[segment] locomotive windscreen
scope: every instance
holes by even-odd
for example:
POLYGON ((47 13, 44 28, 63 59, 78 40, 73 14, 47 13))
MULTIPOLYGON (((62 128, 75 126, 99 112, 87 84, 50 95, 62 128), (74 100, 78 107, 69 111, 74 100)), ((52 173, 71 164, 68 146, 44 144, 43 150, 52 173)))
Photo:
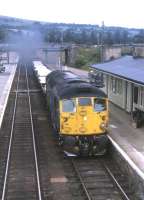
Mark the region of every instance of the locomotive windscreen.
POLYGON ((68 72, 64 73, 66 72, 63 73, 64 79, 77 79, 80 78, 76 75, 70 72, 68 72))
POLYGON ((106 103, 105 99, 95 98, 94 101, 94 111, 99 112, 105 111, 106 109, 106 103))
POLYGON ((78 101, 79 105, 82 106, 91 106, 92 104, 91 98, 84 97, 86 98, 79 98, 78 101))

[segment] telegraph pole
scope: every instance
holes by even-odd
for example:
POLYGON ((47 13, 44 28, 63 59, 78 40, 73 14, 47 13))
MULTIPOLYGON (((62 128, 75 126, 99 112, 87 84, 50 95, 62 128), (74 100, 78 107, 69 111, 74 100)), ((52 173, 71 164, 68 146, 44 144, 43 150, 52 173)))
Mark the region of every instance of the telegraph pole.
POLYGON ((59 55, 58 62, 58 68, 62 71, 61 58, 59 55))
POLYGON ((101 32, 101 63, 105 62, 104 61, 104 21, 102 21, 101 32))
MULTIPOLYGON (((63 48, 63 44, 64 40, 63 42, 64 38, 64 34, 62 29, 61 35, 61 39, 60 40, 61 44, 60 47, 61 45, 60 49, 62 50, 63 48)), ((59 62, 58 60, 59 64, 59 67, 62 72, 62 67, 61 63, 62 57, 62 53, 61 52, 64 52, 62 51, 61 51, 59 56, 59 62)))
POLYGON ((64 34, 62 30, 61 35, 61 46, 63 47, 64 34))

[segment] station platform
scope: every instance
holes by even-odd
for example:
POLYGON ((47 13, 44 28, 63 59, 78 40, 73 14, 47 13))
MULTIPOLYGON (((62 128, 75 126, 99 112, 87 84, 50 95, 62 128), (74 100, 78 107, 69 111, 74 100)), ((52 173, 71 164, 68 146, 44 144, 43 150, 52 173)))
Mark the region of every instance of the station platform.
POLYGON ((16 69, 17 65, 18 64, 6 64, 5 67, 5 72, 0 73, 0 128, 2 123, 3 117, 7 103, 8 98, 12 84, 16 69))
POLYGON ((138 128, 134 128, 132 125, 132 123, 131 116, 123 110, 115 105, 111 103, 110 104, 110 115, 109 134, 110 138, 113 143, 120 152, 124 156, 127 161, 133 168, 143 179, 144 181, 144 127, 138 128))

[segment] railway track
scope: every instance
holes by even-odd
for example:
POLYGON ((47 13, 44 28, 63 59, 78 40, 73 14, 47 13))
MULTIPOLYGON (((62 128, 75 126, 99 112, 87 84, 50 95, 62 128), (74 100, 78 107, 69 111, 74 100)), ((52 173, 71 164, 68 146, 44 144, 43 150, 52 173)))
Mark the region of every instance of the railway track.
POLYGON ((112 200, 129 199, 122 195, 118 188, 117 183, 116 186, 113 179, 108 173, 112 171, 117 180, 121 183, 123 189, 129 196, 129 192, 127 187, 127 183, 124 177, 113 166, 110 159, 107 163, 101 159, 74 159, 72 162, 64 158, 62 153, 60 153, 60 147, 56 146, 56 141, 51 134, 51 130, 48 124, 50 124, 47 118, 47 112, 44 103, 44 98, 41 97, 39 88, 33 75, 33 71, 29 65, 21 65, 17 71, 16 76, 13 84, 5 114, 0 132, 0 199, 19 200, 23 199, 30 200, 37 200, 41 199, 48 200, 53 200, 57 199, 62 200, 83 200, 88 199, 105 200, 107 199, 112 200), (110 168, 110 162, 112 166, 110 168))
POLYGON ((74 184, 75 186, 71 186, 71 187, 73 191, 73 187, 75 188, 75 191, 77 191, 77 195, 79 195, 83 196, 83 199, 94 200, 107 200, 105 199, 112 200, 128 200, 132 199, 127 180, 119 170, 116 166, 113 166, 113 163, 109 162, 109 159, 102 158, 99 158, 95 159, 69 159, 69 165, 67 162, 67 166, 64 167, 69 169, 68 170, 68 177, 67 177, 71 183, 71 185, 74 184), (72 165, 74 170, 70 170, 70 165, 72 165), (78 186, 77 190, 76 187, 77 184, 78 186))
POLYGON ((10 100, 9 100, 6 112, 6 116, 3 122, 0 137, 1 144, 0 147, 0 152, 2 156, 1 162, 0 185, 0 194, 2 200, 7 199, 37 199, 41 200, 42 198, 39 173, 37 155, 36 145, 35 141, 33 121, 30 93, 30 89, 27 70, 27 67, 23 65, 19 65, 16 76, 17 76, 16 80, 12 87, 12 91, 10 95, 10 100), (13 105, 13 108, 10 107, 13 105))
POLYGON ((20 74, 18 69, 10 93, 0 133, 0 199, 19 200, 31 200, 36 199, 53 200, 57 199, 62 200, 69 200, 73 199, 71 194, 67 186, 67 181, 64 177, 64 170, 59 155, 59 148, 56 144, 56 141, 53 137, 51 127, 49 126, 50 122, 48 120, 45 100, 42 95, 39 85, 34 75, 32 67, 28 64, 28 74, 27 72, 28 82, 26 79, 26 73, 25 68, 21 67, 20 74), (36 171, 36 167, 33 143, 33 137, 35 138, 35 145, 38 163, 38 173, 36 171), (31 109, 29 106, 29 101, 31 101, 31 109), (34 129, 34 136, 32 135, 32 129, 34 129), (14 108, 16 104, 16 109, 14 115, 14 108), (17 93, 17 99, 15 104, 16 95, 17 93), (29 85, 29 93, 28 90, 27 85, 29 85), (33 126, 31 123, 33 120, 33 126), (36 176, 39 174, 40 177, 36 176), (39 185, 38 182, 38 177, 39 179, 39 185))

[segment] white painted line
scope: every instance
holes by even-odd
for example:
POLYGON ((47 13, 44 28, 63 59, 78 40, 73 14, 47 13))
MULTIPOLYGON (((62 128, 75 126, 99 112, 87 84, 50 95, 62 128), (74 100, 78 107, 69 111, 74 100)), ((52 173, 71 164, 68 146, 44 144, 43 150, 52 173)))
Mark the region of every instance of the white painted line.
POLYGON ((64 176, 62 177, 54 177, 50 178, 50 182, 53 183, 64 183, 68 182, 67 178, 64 176))
POLYGON ((64 151, 64 154, 69 157, 77 157, 77 155, 72 153, 67 152, 69 151, 64 151))
MULTIPOLYGON (((137 173, 144 181, 144 172, 140 169, 138 167, 131 159, 121 147, 109 136, 108 135, 109 138, 116 148, 121 154, 130 165, 137 173)), ((143 160, 144 158, 144 157, 142 158, 143 160)))
POLYGON ((112 128, 114 128, 114 129, 118 127, 112 124, 108 125, 112 128))

